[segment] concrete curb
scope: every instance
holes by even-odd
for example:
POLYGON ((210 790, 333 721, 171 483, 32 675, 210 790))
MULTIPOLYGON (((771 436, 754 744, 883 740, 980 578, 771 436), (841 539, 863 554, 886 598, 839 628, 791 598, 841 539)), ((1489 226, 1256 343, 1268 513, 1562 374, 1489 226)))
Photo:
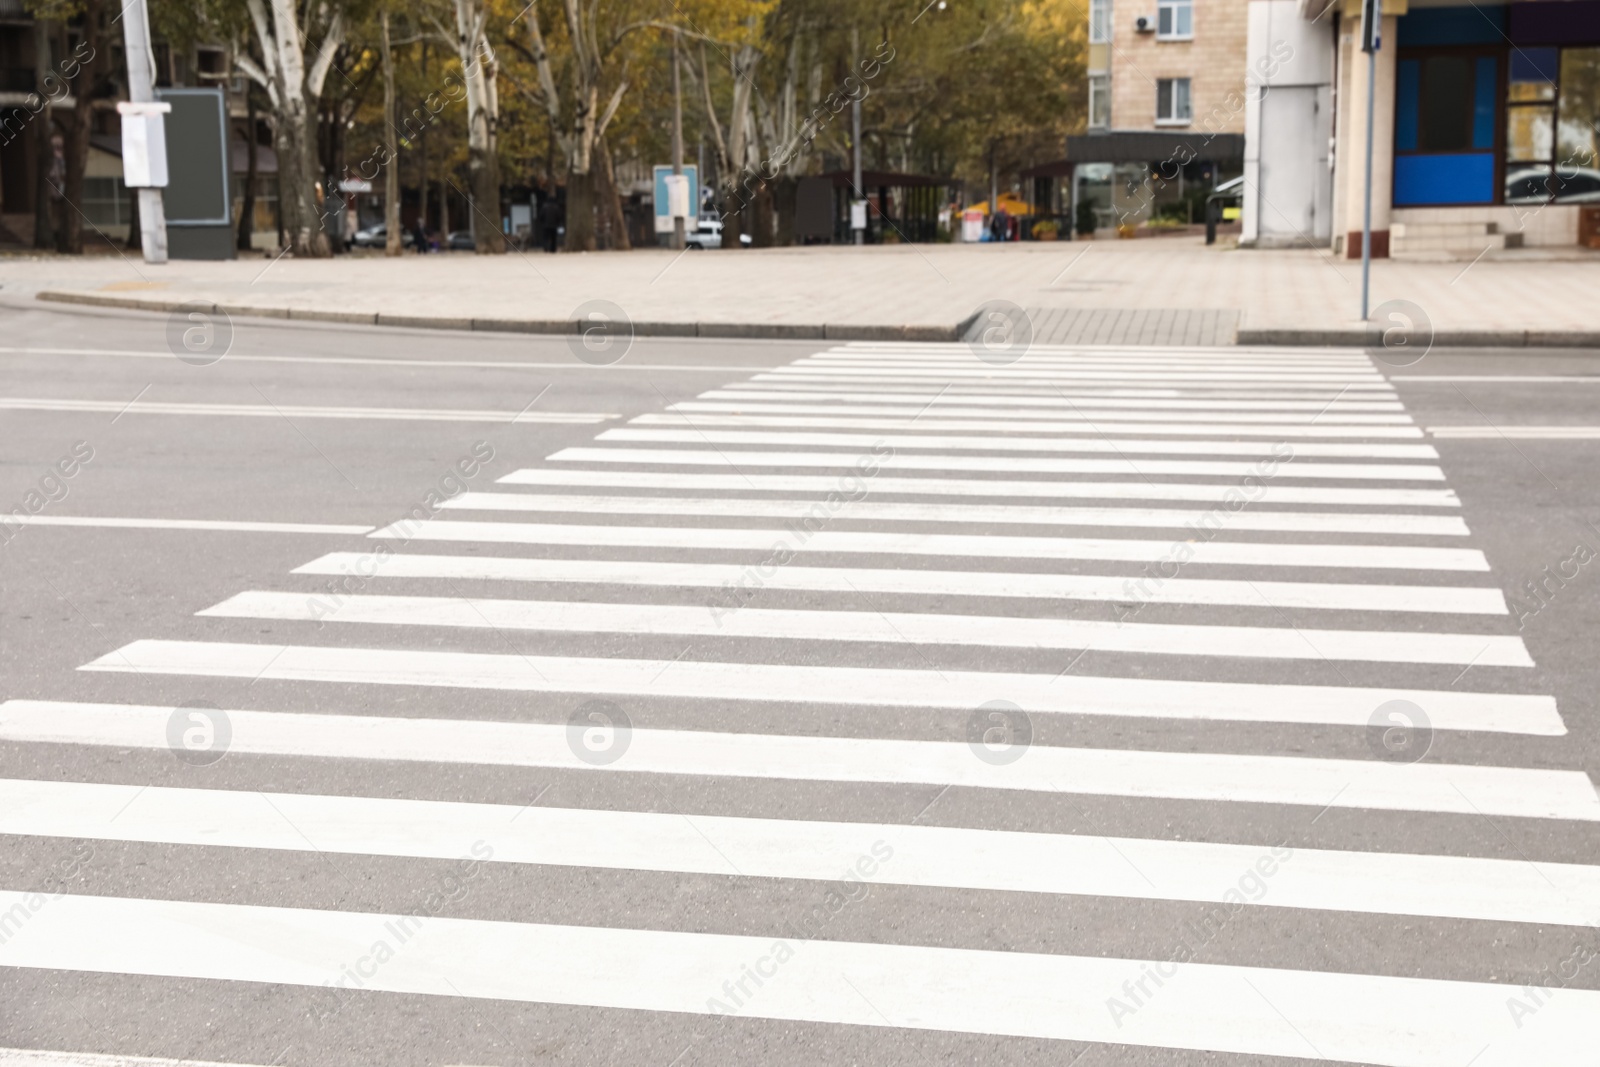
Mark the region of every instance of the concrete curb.
MULTIPOLYGON (((564 320, 534 320, 405 315, 228 305, 201 300, 119 296, 109 294, 46 290, 35 293, 36 299, 46 302, 125 309, 168 314, 187 307, 236 318, 263 318, 445 330, 546 335, 575 335, 581 332, 577 322, 564 320)), ((635 337, 691 337, 777 340, 898 341, 954 342, 961 339, 964 325, 942 326, 688 322, 633 322, 632 329, 635 337)))
MULTIPOLYGON (((406 328, 543 335, 576 335, 581 331, 574 321, 405 315, 231 305, 156 297, 134 297, 92 292, 44 290, 35 295, 40 301, 166 313, 197 304, 213 313, 237 317, 375 325, 406 328)), ((766 340, 957 342, 965 339, 980 312, 975 311, 952 326, 690 322, 636 322, 631 325, 635 337, 691 337, 766 340)), ((1571 348, 1600 347, 1600 330, 1512 330, 1442 330, 1433 335, 1432 348, 1571 348)), ((1341 328, 1239 328, 1235 344, 1295 347, 1384 347, 1381 329, 1341 328)))
MULTIPOLYGON (((1441 330, 1432 336, 1431 347, 1442 348, 1575 348, 1600 346, 1600 330, 1441 330)), ((1240 328, 1235 336, 1237 345, 1257 345, 1384 348, 1383 330, 1353 327, 1332 329, 1260 328, 1240 328)))

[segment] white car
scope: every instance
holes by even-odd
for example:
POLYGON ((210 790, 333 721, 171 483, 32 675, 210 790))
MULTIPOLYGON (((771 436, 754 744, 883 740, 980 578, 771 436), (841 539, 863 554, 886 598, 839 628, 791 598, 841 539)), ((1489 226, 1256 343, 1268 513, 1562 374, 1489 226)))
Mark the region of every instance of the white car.
MULTIPOLYGON (((720 217, 713 215, 702 215, 698 220, 697 228, 685 234, 686 248, 693 249, 721 248, 723 223, 720 217)), ((740 238, 741 246, 748 246, 753 242, 749 234, 741 233, 740 238)))

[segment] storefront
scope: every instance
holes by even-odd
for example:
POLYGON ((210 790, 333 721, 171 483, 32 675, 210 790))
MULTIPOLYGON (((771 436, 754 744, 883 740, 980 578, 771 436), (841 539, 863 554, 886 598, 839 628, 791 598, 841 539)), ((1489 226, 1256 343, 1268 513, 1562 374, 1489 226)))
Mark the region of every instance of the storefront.
MULTIPOLYGON (((1383 45, 1377 56, 1373 174, 1373 254, 1481 252, 1490 248, 1589 244, 1600 228, 1600 0, 1514 0, 1508 3, 1459 4, 1450 0, 1384 0, 1383 45)), ((1321 165, 1332 170, 1331 239, 1336 251, 1359 258, 1366 129, 1367 56, 1359 51, 1359 6, 1351 0, 1309 0, 1296 6, 1328 51, 1335 151, 1321 165)), ((1275 149, 1272 131, 1257 126, 1250 155, 1270 158, 1275 149)), ((1275 38, 1252 28, 1251 52, 1272 48, 1275 38)), ((1272 0, 1255 0, 1251 7, 1281 7, 1272 0)), ((1294 38, 1305 40, 1304 24, 1294 38)), ((1263 94, 1276 91, 1269 80, 1263 94)))

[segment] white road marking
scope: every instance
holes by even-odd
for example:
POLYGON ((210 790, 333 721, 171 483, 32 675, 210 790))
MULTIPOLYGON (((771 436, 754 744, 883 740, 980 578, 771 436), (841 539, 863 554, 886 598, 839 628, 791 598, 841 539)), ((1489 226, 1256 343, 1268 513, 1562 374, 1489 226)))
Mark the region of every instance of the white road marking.
POLYGON ((868 449, 882 445, 897 449, 937 449, 958 451, 1049 452, 1124 454, 1244 456, 1254 458, 1342 457, 1372 459, 1438 459, 1438 452, 1429 444, 1293 442, 1275 444, 1263 441, 1101 439, 1097 437, 1045 437, 1021 438, 982 433, 953 435, 779 431, 703 428, 655 429, 630 426, 609 429, 599 434, 595 440, 684 444, 773 445, 868 449))
MULTIPOLYGON (((747 366, 728 364, 699 365, 633 362, 626 361, 599 367, 571 359, 552 361, 437 360, 376 357, 253 355, 230 352, 226 357, 229 363, 243 362, 403 367, 407 368, 472 369, 547 369, 609 372, 619 368, 634 371, 681 371, 723 374, 767 371, 773 369, 770 365, 747 366)), ((0 354, 140 358, 170 361, 174 356, 170 350, 152 351, 67 348, 0 347, 0 354)), ((481 345, 496 336, 524 344, 533 339, 544 339, 560 344, 564 334, 507 335, 480 330, 474 334, 471 343, 481 345)))
MULTIPOLYGON (((80 670, 399 685, 533 692, 602 693, 627 696, 972 710, 993 699, 1009 699, 1030 713, 1101 715, 1116 717, 1344 725, 1365 729, 1381 704, 1404 699, 1423 708, 1433 729, 1558 736, 1566 732, 1551 696, 1389 688, 1206 682, 977 671, 826 667, 707 661, 544 656, 367 648, 336 648, 141 639, 98 658, 80 670)), ((374 738, 370 733, 349 735, 349 755, 374 738)), ((38 703, 13 701, 4 706, 17 713, 38 703)), ((160 710, 163 727, 173 709, 160 710)))
POLYGON ((863 822, 835 822, 289 793, 0 779, 0 834, 451 860, 488 851, 488 862, 831 881, 877 848, 893 853, 867 880, 877 884, 1216 903, 1237 889, 1241 874, 1261 864, 1271 871, 1271 892, 1254 902, 1262 906, 1581 926, 1600 924, 1600 867, 1501 859, 1331 850, 863 822))
POLYGON ((179 1060, 166 1058, 6 1048, 0 1048, 0 1067, 250 1067, 250 1065, 186 1059, 179 1060))
POLYGON ((1304 418, 1294 423, 1191 423, 1174 421, 1132 423, 1094 418, 1050 422, 1018 419, 1014 413, 989 412, 990 418, 956 419, 944 410, 934 417, 923 417, 917 408, 894 411, 899 417, 842 417, 827 415, 772 415, 744 410, 738 405, 673 404, 674 413, 642 415, 628 421, 630 425, 688 427, 729 427, 815 429, 862 429, 898 431, 964 431, 1010 435, 1033 434, 1143 434, 1169 436, 1256 437, 1336 439, 1421 439, 1422 429, 1409 425, 1343 425, 1329 419, 1312 424, 1304 418))
MULTIPOLYGON (((998 480, 874 475, 870 480, 821 475, 720 474, 602 469, 523 468, 496 479, 498 484, 517 485, 773 492, 858 493, 863 485, 874 495, 959 496, 1128 500, 1169 500, 1222 504, 1233 500, 1240 491, 1232 485, 1141 481, 998 480)), ((1311 504, 1326 506, 1461 507, 1454 489, 1298 486, 1282 485, 1275 480, 1251 489, 1262 505, 1311 504)))
POLYGON ((1498 615, 1509 614, 1503 593, 1494 587, 1376 585, 1177 578, 1159 582, 1098 575, 814 567, 793 564, 755 575, 747 565, 619 560, 570 560, 496 556, 454 556, 394 553, 379 558, 371 553, 332 552, 295 569, 294 573, 345 577, 438 578, 457 580, 592 583, 720 589, 712 602, 730 605, 740 600, 724 586, 752 595, 767 589, 911 595, 1037 598, 1141 603, 1204 604, 1276 608, 1498 615))
POLYGON ((887 445, 874 452, 735 451, 601 447, 567 447, 547 457, 551 461, 688 465, 849 469, 868 462, 875 466, 907 470, 954 470, 1053 474, 1172 475, 1183 476, 1316 478, 1400 481, 1409 480, 1444 481, 1443 469, 1433 464, 1394 463, 1390 464, 1333 463, 1281 459, 1272 460, 1272 469, 1263 469, 1267 462, 1150 459, 1146 458, 1091 459, 1081 458, 888 454, 887 445))
POLYGON ((1532 440, 1587 440, 1600 439, 1600 426, 1568 425, 1528 426, 1495 425, 1491 426, 1428 426, 1428 433, 1434 437, 1444 439, 1509 439, 1532 440))
MULTIPOLYGON (((916 398, 900 403, 868 404, 786 403, 763 400, 684 401, 668 405, 669 412, 702 412, 753 417, 768 414, 864 418, 878 415, 913 421, 920 426, 942 418, 971 427, 975 420, 991 419, 1013 427, 1016 420, 1073 420, 1054 425, 1102 424, 1129 421, 1160 428, 1185 423, 1225 421, 1230 426, 1258 425, 1269 428, 1313 425, 1329 429, 1358 429, 1362 427, 1401 427, 1420 435, 1409 414, 1321 413, 1314 410, 1259 413, 1254 411, 1216 413, 1207 411, 1098 408, 1089 413, 1069 410, 1034 410, 985 406, 952 408, 946 403, 931 409, 926 401, 916 398), (935 410, 930 420, 924 413, 935 410)), ((1031 432, 1050 432, 1030 425, 1031 432)))
POLYGON ((833 402, 839 410, 849 410, 849 405, 867 403, 921 403, 935 408, 940 405, 1039 408, 1103 409, 1130 409, 1141 412, 1172 410, 1291 412, 1319 413, 1370 412, 1404 413, 1404 404, 1397 400, 1345 400, 1336 395, 1327 401, 1292 395, 1265 398, 1253 393, 1237 397, 1167 389, 1033 392, 950 388, 942 390, 933 386, 862 389, 857 386, 806 387, 777 385, 767 386, 746 383, 709 390, 698 395, 701 400, 793 401, 833 402))
POLYGON ((1268 542, 1180 541, 1107 538, 1063 538, 992 535, 901 533, 823 530, 806 537, 791 529, 714 528, 691 526, 578 525, 500 521, 404 520, 373 532, 370 537, 410 540, 598 546, 656 547, 752 551, 771 557, 780 545, 792 554, 815 552, 965 556, 984 558, 1068 559, 1144 563, 1183 559, 1183 565, 1330 567, 1488 571, 1490 566, 1480 550, 1418 546, 1319 544, 1284 544, 1268 542))
POLYGON ((1174 528, 1188 527, 1307 532, 1351 532, 1383 535, 1467 536, 1470 532, 1461 516, 1336 512, 1275 511, 1256 509, 1222 512, 1144 508, 1085 508, 944 502, 923 503, 878 501, 842 495, 837 506, 806 500, 570 495, 536 493, 466 491, 441 503, 441 509, 496 511, 660 515, 697 515, 857 522, 882 521, 1174 528))
POLYGON ((1305 1057, 1313 1047, 1322 1059, 1415 1067, 1520 1067, 1583 1062, 1600 1036, 1600 992, 1568 988, 1541 1005, 1537 1024, 1518 1029, 1504 1005, 1511 985, 1318 971, 807 939, 786 932, 746 935, 577 926, 66 894, 33 911, 37 894, 0 891, 0 910, 28 912, 27 924, 0 948, 0 963, 6 966, 319 987, 339 982, 355 966, 366 991, 696 1014, 738 1013, 744 1017, 1194 1049, 1264 1056, 1305 1057), (1126 1018, 1116 1018, 1105 1005, 1154 968, 1167 975, 1159 992, 1126 1018))
POLYGON ((70 516, 40 514, 36 515, 14 512, 7 515, 0 515, 0 527, 11 525, 99 528, 209 531, 224 532, 304 533, 313 534, 364 535, 376 529, 369 525, 326 524, 221 520, 160 519, 156 518, 70 516))
POLYGON ((127 414, 278 418, 283 417, 330 419, 562 424, 594 424, 618 418, 616 414, 603 413, 383 408, 169 402, 139 400, 135 402, 59 399, 0 398, 0 410, 68 411, 73 412, 112 412, 127 414))
POLYGON ((1133 623, 1116 620, 1049 619, 900 612, 747 608, 720 613, 706 606, 361 594, 338 597, 331 606, 306 593, 248 590, 198 612, 197 616, 457 628, 523 632, 580 632, 652 636, 659 635, 1019 648, 1048 652, 1077 649, 1138 654, 1526 667, 1535 665, 1519 636, 1396 631, 1133 623))

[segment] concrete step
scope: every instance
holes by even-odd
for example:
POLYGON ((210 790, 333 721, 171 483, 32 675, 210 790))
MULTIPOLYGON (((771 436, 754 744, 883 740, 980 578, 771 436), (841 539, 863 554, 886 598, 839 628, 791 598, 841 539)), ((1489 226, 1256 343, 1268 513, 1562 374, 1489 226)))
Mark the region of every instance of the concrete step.
POLYGON ((1394 222, 1391 226, 1391 238, 1460 238, 1490 235, 1498 232, 1498 224, 1493 222, 1449 221, 1429 221, 1394 222))
POLYGON ((1410 255, 1435 254, 1475 256, 1487 250, 1501 250, 1507 247, 1507 236, 1503 234, 1484 234, 1457 236, 1412 236, 1396 237, 1391 230, 1391 256, 1402 257, 1410 255))

